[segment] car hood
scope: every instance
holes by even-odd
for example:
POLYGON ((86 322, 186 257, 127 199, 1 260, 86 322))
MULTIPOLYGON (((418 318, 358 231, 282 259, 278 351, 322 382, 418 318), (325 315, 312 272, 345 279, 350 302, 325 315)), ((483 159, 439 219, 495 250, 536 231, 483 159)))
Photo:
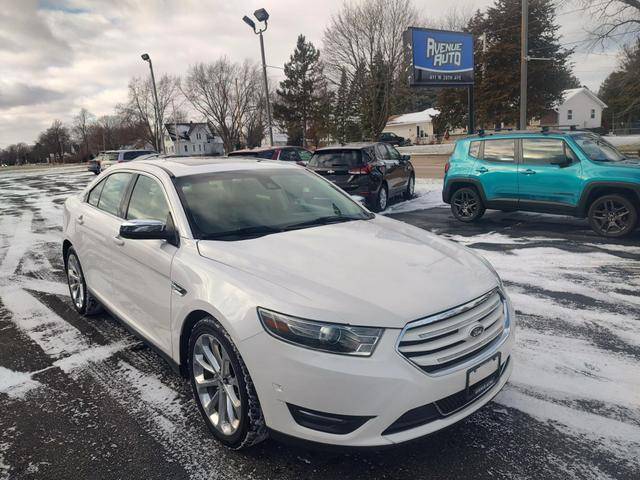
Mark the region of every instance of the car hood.
POLYGON ((271 295, 279 297, 273 305, 260 305, 267 308, 278 308, 284 313, 317 320, 333 321, 347 324, 401 328, 410 321, 434 314, 469 301, 498 286, 498 279, 480 257, 468 249, 423 230, 392 219, 376 216, 373 220, 348 222, 268 235, 259 238, 228 242, 218 241, 198 241, 198 249, 202 256, 261 278, 277 287, 271 295))

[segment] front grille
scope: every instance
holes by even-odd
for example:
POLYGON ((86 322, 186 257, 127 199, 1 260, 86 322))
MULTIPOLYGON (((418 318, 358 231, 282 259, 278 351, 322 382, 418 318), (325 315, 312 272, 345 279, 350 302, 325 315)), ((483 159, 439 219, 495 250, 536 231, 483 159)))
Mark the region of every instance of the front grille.
POLYGON ((398 345, 398 351, 411 362, 427 373, 435 374, 442 370, 454 367, 469 360, 491 348, 504 331, 506 316, 504 301, 498 289, 494 290, 468 303, 446 311, 408 324, 402 332, 398 345))

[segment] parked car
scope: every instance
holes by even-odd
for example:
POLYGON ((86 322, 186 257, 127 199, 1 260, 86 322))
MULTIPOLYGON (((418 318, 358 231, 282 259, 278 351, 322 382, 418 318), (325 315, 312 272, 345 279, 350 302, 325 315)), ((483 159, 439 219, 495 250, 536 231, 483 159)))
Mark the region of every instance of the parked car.
POLYGON ((316 150, 307 166, 311 170, 321 175, 334 183, 351 195, 363 197, 368 207, 374 211, 384 211, 387 207, 389 199, 396 196, 402 196, 406 199, 413 197, 415 188, 415 172, 408 155, 401 155, 393 146, 382 143, 352 143, 339 146, 328 147, 316 150))
POLYGON ((296 162, 304 167, 312 156, 312 152, 302 147, 294 146, 279 146, 277 147, 262 147, 258 148, 237 150, 228 154, 231 157, 235 156, 252 157, 285 161, 289 161, 296 162))
POLYGON ((243 449, 271 434, 342 446, 386 446, 418 438, 456 423, 489 402, 505 384, 512 370, 514 311, 499 278, 487 261, 465 248, 422 229, 369 212, 333 184, 307 170, 285 162, 218 160, 171 158, 118 164, 93 181, 80 195, 69 198, 64 207, 62 251, 72 302, 79 313, 90 316, 104 307, 141 336, 189 380, 199 409, 213 436, 229 447, 243 449))
POLYGON ((404 146, 411 145, 411 141, 392 132, 384 132, 380 134, 378 140, 381 142, 396 146, 404 146))
POLYGON ((149 150, 115 150, 105 152, 100 161, 101 172, 102 171, 117 163, 128 162, 137 158, 144 155, 156 154, 156 152, 149 150))
POLYGON ((92 159, 87 162, 87 170, 97 175, 102 172, 101 163, 104 161, 109 161, 118 158, 116 151, 101 151, 92 159))
POLYGON ((627 158, 599 135, 583 131, 547 131, 543 132, 483 135, 466 138, 457 142, 453 153, 446 165, 443 195, 443 200, 451 205, 453 215, 460 221, 469 222, 478 220, 487 209, 520 210, 569 215, 588 219, 593 230, 602 236, 619 237, 630 233, 636 228, 640 203, 640 160, 627 158))

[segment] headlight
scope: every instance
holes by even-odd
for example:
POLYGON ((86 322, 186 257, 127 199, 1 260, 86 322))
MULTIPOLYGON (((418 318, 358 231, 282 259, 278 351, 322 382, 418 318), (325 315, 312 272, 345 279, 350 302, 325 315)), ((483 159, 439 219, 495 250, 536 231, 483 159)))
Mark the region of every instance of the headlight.
POLYGON ((382 336, 383 328, 359 327, 305 320, 263 309, 258 307, 258 313, 262 324, 266 331, 273 336, 290 343, 312 349, 333 353, 357 356, 370 356, 373 352, 378 341, 382 336))

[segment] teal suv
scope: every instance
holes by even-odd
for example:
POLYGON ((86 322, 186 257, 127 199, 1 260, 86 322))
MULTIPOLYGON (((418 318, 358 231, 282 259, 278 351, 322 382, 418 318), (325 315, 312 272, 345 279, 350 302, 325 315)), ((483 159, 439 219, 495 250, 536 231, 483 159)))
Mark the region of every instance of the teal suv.
POLYGON ((520 210, 568 215, 588 219, 593 230, 604 237, 620 237, 631 233, 637 225, 640 202, 640 160, 627 158, 601 137, 590 132, 578 131, 560 131, 556 132, 517 132, 472 136, 458 141, 445 169, 443 200, 451 205, 453 215, 460 221, 472 222, 480 218, 488 208, 506 211, 520 210))

